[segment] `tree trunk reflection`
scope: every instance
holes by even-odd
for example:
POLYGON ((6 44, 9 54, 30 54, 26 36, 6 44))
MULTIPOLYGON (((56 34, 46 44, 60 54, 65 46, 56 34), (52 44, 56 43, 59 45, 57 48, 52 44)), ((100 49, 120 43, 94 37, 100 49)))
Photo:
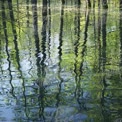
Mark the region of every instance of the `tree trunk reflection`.
POLYGON ((62 49, 63 39, 62 41, 63 35, 63 31, 64 21, 63 17, 64 19, 64 1, 62 1, 61 9, 60 20, 60 26, 59 39, 59 48, 58 46, 59 52, 58 50, 59 58, 58 56, 59 60, 58 67, 59 67, 58 72, 58 77, 60 81, 59 84, 58 92, 56 96, 57 102, 56 103, 56 107, 58 107, 60 103, 61 100, 60 97, 62 87, 63 79, 60 74, 61 72, 61 68, 62 54, 62 49))
POLYGON ((105 100, 106 96, 105 96, 107 84, 106 81, 106 59, 107 61, 106 57, 107 59, 106 52, 106 46, 107 48, 106 39, 106 34, 107 36, 106 32, 107 18, 107 12, 109 11, 105 10, 104 10, 102 14, 102 49, 101 54, 102 52, 101 57, 102 55, 101 59, 102 57, 102 63, 101 61, 102 65, 101 63, 102 67, 101 66, 102 69, 101 70, 104 75, 103 76, 101 80, 102 80, 103 86, 102 92, 101 95, 101 99, 102 113, 105 118, 104 117, 104 121, 110 121, 109 118, 109 112, 107 112, 106 105, 105 106, 106 101, 105 100))
POLYGON ((120 67, 120 73, 121 71, 120 76, 122 80, 122 9, 120 7, 120 24, 119 22, 120 32, 119 34, 120 38, 120 65, 119 63, 120 67))
POLYGON ((6 19, 6 15, 5 11, 4 2, 1 2, 2 10, 2 17, 3 23, 2 21, 3 26, 5 39, 6 44, 5 48, 6 46, 6 50, 8 65, 8 69, 10 78, 10 82, 9 82, 11 86, 11 91, 10 91, 13 97, 16 98, 16 97, 14 93, 14 87, 12 83, 13 75, 12 77, 11 65, 11 61, 8 47, 8 43, 9 43, 7 31, 6 19))

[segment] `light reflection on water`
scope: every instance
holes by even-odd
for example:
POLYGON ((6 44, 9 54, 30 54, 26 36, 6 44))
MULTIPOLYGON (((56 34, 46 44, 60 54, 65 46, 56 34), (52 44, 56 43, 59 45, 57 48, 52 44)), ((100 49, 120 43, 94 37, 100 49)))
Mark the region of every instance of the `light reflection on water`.
POLYGON ((2 28, 0 30, 1 39, 0 54, 0 117, 0 121, 50 121, 55 122, 62 121, 66 122, 79 121, 92 121, 107 122, 115 120, 122 117, 121 112, 122 111, 121 106, 122 96, 121 89, 121 64, 120 66, 121 58, 121 43, 117 45, 117 42, 121 42, 121 34, 118 33, 121 32, 122 28, 120 27, 122 21, 119 17, 119 11, 116 11, 117 15, 114 15, 118 18, 113 18, 112 11, 100 11, 100 15, 97 10, 85 10, 74 8, 69 11, 68 7, 63 6, 59 9, 46 9, 42 7, 31 6, 20 8, 19 16, 17 23, 13 20, 18 17, 14 12, 13 16, 9 16, 9 11, 5 4, 0 5, 3 7, 0 12, 2 20, 1 24, 2 28), (27 9, 28 16, 24 16, 27 14, 22 12, 27 9), (114 29, 111 27, 120 28, 120 30, 112 30, 114 29), (7 8, 8 14, 4 13, 7 8), (38 9, 44 10, 42 12, 38 11, 38 9), (118 20, 120 20, 120 25, 118 24, 118 20), (110 21, 112 17, 113 21, 110 21), (7 15, 8 20, 6 18, 7 15), (11 22, 7 21, 11 20, 11 22))

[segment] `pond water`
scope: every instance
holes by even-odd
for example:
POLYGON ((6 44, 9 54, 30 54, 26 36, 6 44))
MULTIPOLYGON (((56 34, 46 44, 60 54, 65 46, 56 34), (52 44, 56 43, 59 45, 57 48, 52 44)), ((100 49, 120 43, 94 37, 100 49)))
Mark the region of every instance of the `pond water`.
POLYGON ((0 121, 16 122, 118 122, 122 121, 122 12, 119 10, 118 3, 110 1, 108 10, 101 9, 96 4, 95 8, 87 9, 84 2, 80 6, 71 2, 67 3, 63 5, 55 0, 46 6, 42 6, 41 1, 36 4, 33 4, 27 0, 26 2, 22 1, 21 3, 13 2, 14 3, 0 1, 0 121))

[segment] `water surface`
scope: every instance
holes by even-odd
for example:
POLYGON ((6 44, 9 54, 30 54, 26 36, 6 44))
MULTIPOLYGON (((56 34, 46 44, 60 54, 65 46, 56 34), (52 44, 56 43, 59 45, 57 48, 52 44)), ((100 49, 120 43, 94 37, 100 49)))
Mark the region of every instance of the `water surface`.
POLYGON ((70 2, 63 6, 60 2, 55 2, 46 5, 48 7, 42 6, 41 1, 36 4, 29 2, 16 3, 0 2, 0 121, 13 121, 32 122, 30 121, 39 122, 94 122, 114 122, 121 118, 122 118, 122 53, 122 13, 116 4, 110 3, 108 11, 96 6, 95 8, 87 9, 84 3, 80 6, 70 2))

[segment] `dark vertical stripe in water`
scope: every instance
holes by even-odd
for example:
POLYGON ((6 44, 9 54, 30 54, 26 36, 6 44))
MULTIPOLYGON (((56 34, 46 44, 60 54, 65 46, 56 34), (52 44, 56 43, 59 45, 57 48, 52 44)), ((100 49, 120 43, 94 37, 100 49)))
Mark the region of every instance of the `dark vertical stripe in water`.
POLYGON ((41 29, 42 40, 41 44, 43 57, 41 62, 40 62, 42 66, 42 75, 45 76, 46 75, 45 72, 45 67, 46 53, 46 46, 47 32, 47 19, 48 21, 47 16, 47 0, 43 0, 42 13, 42 31, 41 29))
MULTIPOLYGON (((0 69, 1 75, 3 74, 2 65, 2 48, 4 47, 2 45, 3 41, 2 43, 2 38, 0 38, 0 69)), ((2 37, 2 31, 1 31, 3 27, 2 26, 2 22, 0 22, 0 37, 2 37)), ((1 0, 0 3, 0 7, 1 9, 2 10, 2 4, 3 4, 1 0)), ((2 77, 0 77, 0 78, 1 82, 2 80, 1 81, 2 77)), ((0 16, 2 13, 2 11, 1 12, 0 16)))
POLYGON ((41 69, 40 62, 41 60, 39 56, 40 50, 40 43, 38 31, 38 20, 37 7, 37 0, 33 0, 31 1, 32 3, 32 8, 33 18, 33 22, 34 36, 35 42, 36 54, 35 52, 36 59, 37 71, 37 75, 39 79, 40 77, 41 69))
POLYGON ((90 11, 91 10, 87 9, 86 14, 86 20, 85 25, 84 38, 84 44, 82 45, 86 44, 87 40, 88 32, 89 18, 90 11))
POLYGON ((18 32, 18 36, 20 36, 21 32, 20 33, 21 28, 20 30, 21 26, 20 19, 20 14, 19 1, 17 0, 17 15, 15 15, 17 19, 15 20, 17 20, 16 24, 17 22, 18 32))
POLYGON ((13 41, 15 46, 16 56, 16 60, 18 65, 18 69, 19 71, 21 67, 20 64, 19 52, 17 38, 17 34, 15 26, 15 22, 13 10, 12 5, 12 1, 10 0, 8 3, 10 16, 12 29, 13 35, 13 39, 14 37, 13 41))
POLYGON ((75 96, 77 96, 78 90, 80 86, 79 82, 80 84, 79 80, 79 76, 80 68, 79 70, 77 66, 78 64, 78 60, 77 62, 78 54, 79 45, 80 37, 80 7, 76 2, 77 7, 76 5, 77 9, 77 10, 75 14, 74 23, 75 27, 74 30, 74 34, 76 38, 74 45, 75 49, 74 47, 75 58, 74 69, 75 77, 76 87, 75 92, 75 96))
POLYGON ((96 18, 95 13, 96 15, 95 10, 95 8, 93 8, 93 17, 94 21, 93 19, 94 32, 94 42, 96 39, 96 18))
POLYGON ((40 43, 38 31, 38 19, 37 6, 37 0, 32 0, 31 3, 32 1, 32 6, 33 20, 33 28, 34 32, 33 30, 34 34, 35 44, 36 51, 35 49, 36 53, 35 51, 36 60, 37 72, 38 79, 40 77, 41 69, 40 62, 41 60, 39 56, 40 50, 40 43))
POLYGON ((88 8, 91 8, 91 1, 89 0, 87 0, 88 4, 88 8))
POLYGON ((38 31, 38 20, 37 5, 37 0, 32 0, 31 3, 32 3, 32 7, 33 19, 33 25, 34 33, 35 45, 36 51, 35 49, 36 53, 35 52, 36 59, 37 73, 37 78, 38 76, 36 83, 37 81, 37 83, 39 86, 39 93, 38 102, 39 110, 38 117, 40 118, 36 118, 36 120, 41 119, 41 116, 43 120, 43 89, 42 91, 43 87, 43 82, 41 78, 42 73, 41 64, 40 66, 41 57, 39 57, 40 49, 40 43, 38 31), (41 99, 39 98, 41 97, 41 99), (41 96, 40 95, 41 93, 41 96))
MULTIPOLYGON (((43 10, 45 6, 45 9, 48 9, 46 8, 47 6, 48 0, 42 0, 43 10)), ((46 11, 45 10, 45 12, 46 12, 46 11)))
POLYGON ((120 8, 122 11, 122 0, 120 0, 120 8))
POLYGON ((58 46, 59 52, 59 62, 61 60, 62 52, 62 47, 63 39, 62 41, 63 30, 63 26, 64 22, 63 18, 64 14, 64 5, 62 5, 61 12, 60 22, 60 26, 59 39, 59 48, 58 46))
POLYGON ((51 13, 50 0, 48 0, 48 49, 49 59, 50 57, 50 49, 51 43, 50 45, 51 41, 51 13))
MULTIPOLYGON (((102 68, 101 66, 102 70, 102 73, 105 73, 106 71, 106 49, 107 45, 106 40, 106 33, 107 35, 106 31, 107 17, 107 13, 108 11, 107 10, 103 10, 102 13, 102 31, 101 29, 102 33, 102 49, 101 54, 102 58, 101 56, 102 60, 101 58, 102 62, 101 61, 102 64, 102 68)), ((105 95, 107 86, 106 79, 106 75, 104 75, 103 74, 102 79, 103 88, 101 92, 102 92, 101 95, 101 100, 102 114, 104 117, 104 121, 110 121, 109 118, 110 115, 109 110, 108 112, 105 102, 106 102, 105 98, 106 100, 105 96, 106 97, 105 95)))
POLYGON ((93 0, 93 8, 95 8, 95 4, 96 0, 93 0))
POLYGON ((41 70, 40 66, 40 62, 41 60, 39 56, 40 50, 40 43, 38 31, 38 19, 37 6, 37 0, 33 0, 31 1, 32 5, 32 9, 33 19, 33 28, 34 32, 33 30, 34 34, 35 44, 36 51, 35 55, 37 59, 36 58, 37 72, 38 74, 36 75, 39 75, 41 71, 39 70, 41 70))
MULTIPOLYGON (((97 45, 98 47, 97 43, 96 38, 97 40, 96 36, 97 38, 97 33, 96 28, 97 30, 96 21, 96 9, 93 4, 93 20, 94 34, 94 39, 95 49, 93 50, 95 50, 94 54, 95 56, 94 67, 94 71, 97 71, 98 69, 97 65, 96 64, 98 63, 97 56, 97 45)), ((95 0, 93 1, 95 2, 95 0)), ((96 3, 94 3, 94 4, 95 4, 96 3)))
POLYGON ((75 27, 74 30, 75 34, 73 35, 76 35, 76 39, 74 44, 75 46, 75 50, 74 51, 77 58, 78 54, 78 49, 80 37, 80 5, 78 4, 79 5, 75 4, 77 5, 77 9, 76 7, 77 11, 75 15, 74 23, 75 27), (77 14, 77 12, 78 12, 78 13, 77 14))
MULTIPOLYGON (((120 35, 119 33, 120 37, 120 65, 119 63, 120 67, 120 75, 121 77, 120 78, 122 79, 122 8, 120 8, 120 21, 119 25, 120 29, 120 35)), ((120 82, 121 82, 121 81, 120 80, 120 82)))
POLYGON ((84 58, 86 50, 86 46, 88 34, 89 18, 90 14, 90 9, 87 9, 86 16, 85 28, 84 35, 84 42, 82 46, 83 48, 81 53, 82 57, 82 61, 80 65, 80 73, 81 71, 80 75, 82 75, 83 71, 83 66, 84 58))
POLYGON ((12 96, 16 98, 15 94, 14 93, 14 87, 12 83, 12 78, 13 80, 11 68, 11 63, 9 51, 8 46, 8 40, 7 27, 6 23, 7 19, 6 21, 6 15, 5 11, 4 2, 1 2, 2 8, 2 21, 4 32, 5 39, 6 47, 5 46, 6 51, 8 64, 8 68, 10 79, 11 91, 9 92, 13 95, 12 96))
MULTIPOLYGON (((103 10, 102 17, 102 53, 101 51, 102 55, 102 72, 105 72, 106 68, 105 69, 106 61, 106 45, 107 47, 106 38, 106 29, 107 15, 107 10, 103 10)), ((106 86, 105 80, 104 82, 103 80, 104 86, 106 86)), ((104 79, 105 79, 105 78, 104 77, 104 79)))
POLYGON ((107 10, 108 6, 107 0, 102 0, 102 5, 105 10, 106 8, 107 10))
POLYGON ((74 47, 75 59, 74 67, 75 77, 76 86, 75 91, 75 95, 79 105, 80 105, 79 96, 79 89, 80 85, 79 78, 79 72, 80 72, 77 66, 78 64, 77 57, 78 59, 78 48, 79 50, 78 46, 79 47, 80 33, 80 8, 79 4, 75 2, 77 10, 75 15, 74 22, 75 27, 74 30, 75 33, 74 34, 76 38, 74 45, 75 49, 74 47))
POLYGON ((98 21, 97 28, 98 26, 97 33, 98 31, 97 35, 98 33, 97 37, 98 35, 97 41, 98 39, 98 59, 99 57, 98 61, 99 59, 98 64, 98 72, 102 71, 101 70, 101 15, 100 6, 98 9, 98 21))
POLYGON ((34 34, 35 43, 36 47, 36 53, 38 54, 40 51, 40 49, 39 44, 40 46, 39 41, 38 28, 38 20, 37 7, 37 1, 36 0, 32 0, 32 6, 33 20, 34 34))
POLYGON ((46 58, 46 52, 45 54, 46 48, 46 44, 47 34, 46 29, 47 31, 47 0, 43 0, 42 13, 42 29, 41 33, 42 37, 42 55, 43 53, 42 66, 46 58))
POLYGON ((81 2, 81 0, 75 0, 75 6, 79 8, 80 8, 81 2))
MULTIPOLYGON (((75 14, 74 23, 75 26, 74 31, 75 33, 73 34, 77 37, 76 38, 74 45, 75 49, 74 47, 75 58, 76 57, 75 59, 77 59, 78 55, 78 51, 80 36, 80 8, 76 9, 78 10, 78 13, 75 14)), ((77 64, 77 60, 75 60, 74 69, 74 71, 76 75, 76 82, 77 80, 77 74, 78 76, 77 71, 78 73, 77 64)))
MULTIPOLYGON (((16 53, 15 51, 16 55, 16 59, 18 66, 18 70, 20 74, 20 76, 23 82, 22 81, 23 91, 24 102, 24 106, 27 106, 26 105, 27 102, 26 101, 25 88, 25 80, 22 73, 20 62, 19 51, 17 38, 17 34, 15 26, 15 21, 13 9, 12 0, 11 0, 9 1, 8 2, 9 10, 11 22, 12 29, 13 35, 13 40, 15 47, 15 49, 16 53)), ((25 111, 26 111, 26 107, 25 107, 25 111)))
POLYGON ((21 68, 19 61, 20 63, 19 52, 17 38, 17 34, 15 26, 15 22, 13 10, 12 5, 12 1, 10 0, 8 3, 10 16, 12 29, 13 35, 13 39, 14 37, 13 41, 15 46, 16 55, 16 59, 18 64, 18 69, 20 69, 20 66, 21 68))
POLYGON ((62 2, 61 10, 60 21, 60 26, 59 39, 59 48, 58 46, 59 52, 58 51, 59 55, 59 62, 58 67, 59 65, 58 73, 58 77, 60 81, 59 86, 58 92, 56 96, 57 102, 56 103, 56 107, 58 107, 60 102, 60 98, 61 90, 62 87, 61 86, 63 82, 63 79, 60 74, 61 70, 61 66, 62 54, 62 50, 63 38, 62 40, 63 36, 63 32, 64 20, 64 3, 62 2))
POLYGON ((62 4, 64 5, 65 4, 65 0, 61 0, 62 4))
POLYGON ((98 0, 98 7, 100 10, 101 1, 102 0, 98 0))
POLYGON ((26 7, 27 13, 26 11, 27 15, 27 27, 29 27, 29 0, 26 0, 26 7))
POLYGON ((120 29, 120 66, 122 66, 122 10, 120 10, 120 21, 119 25, 120 29))
POLYGON ((81 0, 78 0, 78 5, 80 8, 81 2, 81 0))
MULTIPOLYGON (((102 53, 101 51, 102 55, 102 72, 105 72, 106 58, 106 45, 107 47, 106 40, 106 30, 107 16, 107 10, 103 10, 102 17, 102 53)), ((104 81, 104 86, 106 84, 104 81)))
POLYGON ((90 10, 87 9, 86 19, 85 26, 84 37, 84 41, 82 46, 82 50, 81 53, 78 53, 79 44, 80 36, 80 27, 79 29, 80 25, 80 11, 77 13, 79 13, 77 18, 79 19, 77 19, 78 23, 78 30, 76 34, 77 34, 77 42, 76 40, 77 44, 76 42, 75 46, 76 44, 75 49, 76 60, 79 54, 81 54, 81 58, 80 67, 78 66, 77 68, 77 62, 78 64, 77 59, 74 65, 74 71, 76 75, 75 76, 76 85, 75 94, 76 98, 80 108, 80 110, 82 109, 86 109, 85 104, 81 99, 81 98, 83 95, 83 89, 81 87, 81 78, 82 80, 81 76, 83 75, 83 68, 84 58, 86 50, 87 35, 88 31, 89 19, 90 10))
POLYGON ((46 73, 45 70, 46 65, 45 67, 46 52, 45 54, 46 48, 46 36, 47 32, 46 34, 47 24, 47 0, 43 0, 42 3, 43 3, 42 10, 42 29, 41 33, 42 37, 41 48, 42 49, 40 52, 40 42, 38 34, 38 21, 37 17, 38 19, 37 15, 38 17, 37 12, 37 1, 33 0, 32 1, 33 7, 33 11, 34 31, 35 38, 36 52, 37 64, 36 62, 37 66, 37 70, 38 82, 37 80, 39 87, 39 94, 38 98, 39 108, 39 120, 41 121, 45 121, 44 112, 44 105, 45 107, 44 103, 45 89, 45 87, 43 85, 46 73), (39 55, 44 55, 40 57, 39 55))

